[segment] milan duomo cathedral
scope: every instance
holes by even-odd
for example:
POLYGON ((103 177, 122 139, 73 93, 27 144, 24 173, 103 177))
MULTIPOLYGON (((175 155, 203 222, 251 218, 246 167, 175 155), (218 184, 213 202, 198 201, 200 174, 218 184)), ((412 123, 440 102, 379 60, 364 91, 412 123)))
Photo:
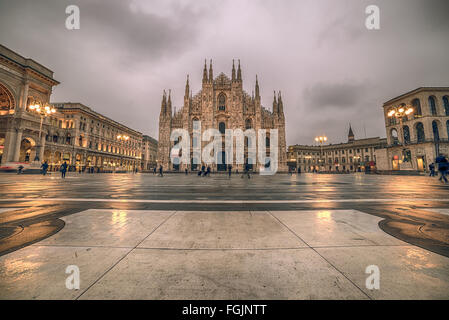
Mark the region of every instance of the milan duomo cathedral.
MULTIPOLYGON (((180 128, 188 130, 192 139, 194 121, 200 121, 202 132, 210 128, 215 128, 223 134, 223 143, 225 129, 254 129, 257 133, 259 129, 267 129, 266 146, 268 155, 270 142, 270 129, 278 129, 278 172, 287 171, 286 157, 285 120, 281 93, 274 94, 273 106, 271 111, 262 106, 257 75, 253 95, 251 96, 243 90, 242 73, 239 60, 237 72, 233 61, 231 79, 223 73, 214 78, 212 64, 212 60, 208 70, 205 62, 202 81, 202 88, 196 95, 192 96, 188 75, 185 88, 184 103, 183 108, 172 113, 171 93, 163 93, 159 123, 158 166, 162 165, 164 170, 184 171, 186 169, 194 171, 200 169, 202 164, 195 164, 192 151, 190 157, 190 164, 182 164, 172 163, 170 156, 171 149, 175 143, 169 139, 172 130, 180 128)), ((255 164, 248 163, 247 152, 245 152, 245 161, 251 170, 258 171, 264 164, 259 163, 258 156, 255 164)), ((226 171, 229 164, 214 164, 210 168, 215 171, 226 171)), ((234 147, 234 160, 232 164, 232 171, 243 172, 245 164, 235 165, 235 149, 234 147)), ((223 148, 222 154, 223 160, 227 159, 223 148)), ((202 141, 202 148, 210 142, 202 141)))

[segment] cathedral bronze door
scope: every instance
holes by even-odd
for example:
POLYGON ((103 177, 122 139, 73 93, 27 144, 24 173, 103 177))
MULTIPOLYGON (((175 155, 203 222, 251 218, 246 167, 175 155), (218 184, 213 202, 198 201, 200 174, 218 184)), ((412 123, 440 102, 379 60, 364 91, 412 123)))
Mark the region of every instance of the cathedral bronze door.
POLYGON ((218 160, 217 162, 217 171, 225 171, 227 170, 226 159, 226 152, 222 151, 218 156, 220 158, 221 162, 220 164, 218 160))

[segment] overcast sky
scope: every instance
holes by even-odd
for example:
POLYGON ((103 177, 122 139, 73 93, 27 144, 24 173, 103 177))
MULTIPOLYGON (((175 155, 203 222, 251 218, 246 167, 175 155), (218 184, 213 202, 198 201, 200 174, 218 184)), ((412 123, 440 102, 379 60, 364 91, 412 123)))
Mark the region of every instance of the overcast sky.
POLYGON ((52 96, 52 102, 80 102, 103 114, 156 138, 162 90, 171 88, 175 107, 182 107, 186 75, 190 74, 190 83, 194 93, 200 90, 204 58, 213 59, 215 76, 220 72, 230 75, 233 59, 241 59, 244 88, 251 95, 257 73, 259 80, 263 105, 271 109, 274 89, 282 91, 286 121, 287 144, 312 144, 315 135, 326 134, 332 143, 345 142, 350 121, 357 138, 385 135, 381 104, 398 95, 421 86, 449 86, 449 0, 443 0, 289 0, 80 0, 0 0, 0 43, 24 56, 32 58, 54 71, 54 77, 62 83, 56 87, 52 96), (380 7, 381 31, 368 31, 365 26, 365 8, 372 3, 380 7), (79 5, 81 15, 81 29, 69 31, 65 27, 65 7, 71 4, 79 5))

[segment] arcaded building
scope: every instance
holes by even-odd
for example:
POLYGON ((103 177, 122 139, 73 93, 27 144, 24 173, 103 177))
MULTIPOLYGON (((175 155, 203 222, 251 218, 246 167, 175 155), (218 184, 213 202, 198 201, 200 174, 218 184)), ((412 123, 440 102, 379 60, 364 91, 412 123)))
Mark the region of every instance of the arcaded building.
POLYGON ((319 145, 297 145, 289 146, 288 151, 288 165, 291 171, 300 169, 303 172, 357 172, 369 170, 373 171, 377 169, 377 151, 386 147, 387 143, 385 138, 376 137, 356 139, 353 131, 350 125, 349 129, 347 142, 335 144, 319 145))
MULTIPOLYGON (((280 91, 274 94, 273 106, 271 111, 262 106, 258 80, 256 76, 253 95, 249 94, 243 90, 243 83, 242 72, 239 61, 237 70, 233 61, 230 79, 224 72, 215 77, 211 60, 208 70, 206 63, 204 65, 201 90, 196 94, 192 96, 188 75, 185 87, 184 102, 182 107, 174 113, 170 92, 163 94, 159 122, 158 165, 162 165, 165 170, 197 170, 201 165, 199 160, 195 160, 191 149, 190 164, 183 164, 171 163, 170 154, 174 142, 170 141, 170 135, 173 129, 182 128, 187 130, 193 140, 193 121, 200 121, 202 132, 210 128, 219 130, 224 141, 225 129, 254 129, 257 133, 259 129, 267 129, 267 135, 265 143, 267 147, 267 155, 269 154, 270 136, 270 129, 278 129, 278 171, 286 171, 286 148, 284 107, 280 91)), ((229 164, 225 162, 227 158, 223 147, 221 156, 222 164, 213 164, 212 171, 225 171, 229 164)), ((262 165, 258 158, 256 163, 251 164, 245 151, 245 161, 253 171, 258 171, 262 166, 266 166, 266 159, 262 165)), ((235 165, 235 149, 234 147, 232 170, 243 170, 245 164, 235 165)), ((197 141, 191 141, 190 146, 194 145, 197 141)), ((203 147, 209 142, 202 142, 203 147)))
POLYGON ((387 148, 378 152, 379 169, 390 171, 408 170, 411 171, 427 171, 430 163, 434 162, 437 154, 449 155, 449 144, 448 140, 449 132, 449 87, 421 87, 403 94, 388 101, 383 104, 383 108, 387 137, 387 148), (403 112, 410 109, 414 110, 407 115, 403 112))
POLYGON ((2 166, 11 163, 34 164, 38 166, 43 161, 47 161, 51 169, 55 170, 65 161, 72 170, 80 170, 93 169, 97 171, 129 171, 140 167, 141 157, 142 137, 141 133, 96 112, 87 106, 80 103, 50 103, 50 97, 53 89, 59 82, 54 79, 52 71, 31 59, 25 58, 0 44, 0 157, 2 166), (37 110, 45 111, 52 109, 56 112, 37 112, 37 110))
POLYGON ((141 169, 144 171, 149 171, 153 169, 157 166, 157 157, 158 141, 155 139, 147 135, 143 135, 142 140, 142 150, 141 169))

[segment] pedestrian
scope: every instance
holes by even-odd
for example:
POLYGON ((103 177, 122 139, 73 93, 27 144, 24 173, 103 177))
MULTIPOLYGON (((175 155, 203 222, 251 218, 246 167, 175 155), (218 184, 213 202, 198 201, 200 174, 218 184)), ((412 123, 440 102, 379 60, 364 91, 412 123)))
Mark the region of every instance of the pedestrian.
POLYGON ((206 169, 205 165, 202 165, 201 170, 201 175, 204 176, 206 175, 206 169))
POLYGON ((436 175, 435 172, 435 164, 433 163, 432 162, 429 166, 430 173, 429 175, 430 177, 434 177, 436 175))
POLYGON ((241 177, 242 179, 246 174, 249 180, 250 179, 249 166, 249 164, 245 164, 245 167, 244 172, 241 177))
POLYGON ((301 169, 302 168, 298 167, 297 172, 299 174, 301 174, 301 169))
POLYGON ((47 173, 48 168, 49 166, 46 160, 41 166, 42 170, 42 174, 45 176, 47 173))
POLYGON ((61 166, 61 177, 64 179, 66 175, 68 164, 67 166, 67 162, 64 162, 61 166))
POLYGON ((231 178, 232 170, 232 165, 229 165, 228 168, 228 172, 229 178, 231 178))
POLYGON ((156 165, 153 169, 153 175, 155 175, 157 170, 156 165))
POLYGON ((159 170, 159 176, 162 177, 163 177, 163 169, 162 165, 160 165, 159 170))
POLYGON ((436 161, 435 161, 438 165, 438 171, 440 172, 440 176, 439 180, 443 182, 444 179, 444 182, 448 183, 448 181, 446 177, 447 172, 449 169, 449 163, 448 159, 444 156, 440 154, 436 159, 436 161))

